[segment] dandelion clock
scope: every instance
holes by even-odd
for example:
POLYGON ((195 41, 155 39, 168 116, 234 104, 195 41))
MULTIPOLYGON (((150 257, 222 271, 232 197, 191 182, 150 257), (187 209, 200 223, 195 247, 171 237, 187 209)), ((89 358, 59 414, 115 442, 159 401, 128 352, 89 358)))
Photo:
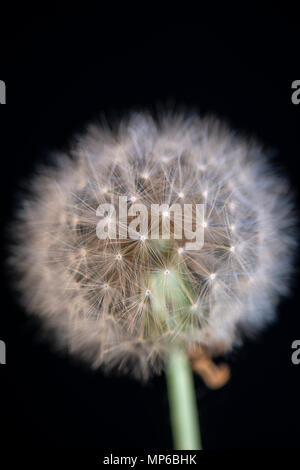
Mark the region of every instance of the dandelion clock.
POLYGON ((121 121, 112 130, 107 126, 91 125, 84 135, 74 141, 69 154, 58 154, 54 165, 41 167, 30 183, 30 194, 24 195, 12 229, 14 240, 10 258, 21 299, 27 310, 41 317, 44 326, 53 330, 57 344, 68 348, 72 354, 81 356, 89 366, 107 371, 117 370, 145 381, 155 374, 166 371, 175 449, 201 449, 201 442, 191 369, 198 372, 210 387, 215 388, 229 380, 229 370, 226 365, 216 366, 212 357, 230 351, 241 342, 244 335, 252 335, 273 320, 279 296, 287 293, 293 248, 293 214, 287 182, 271 168, 259 144, 238 135, 216 119, 168 113, 156 119, 146 113, 136 113, 121 121))

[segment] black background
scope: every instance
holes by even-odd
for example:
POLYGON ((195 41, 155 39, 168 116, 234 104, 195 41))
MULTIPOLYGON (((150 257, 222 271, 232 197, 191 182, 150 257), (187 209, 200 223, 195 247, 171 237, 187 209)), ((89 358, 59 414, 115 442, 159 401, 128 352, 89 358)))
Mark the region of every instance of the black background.
MULTIPOLYGON (((166 15, 159 11, 138 10, 109 12, 102 8, 63 8, 54 6, 48 11, 13 11, 1 13, 0 49, 1 53, 0 77, 7 85, 7 104, 0 107, 2 229, 12 216, 16 201, 15 195, 23 179, 29 176, 38 162, 47 160, 49 151, 66 147, 73 133, 83 130, 86 123, 104 114, 111 120, 127 110, 146 107, 152 109, 169 104, 186 106, 204 113, 214 113, 226 119, 236 128, 263 141, 290 180, 296 193, 299 185, 298 163, 300 155, 300 107, 291 103, 291 82, 300 78, 299 61, 299 10, 285 3, 281 6, 257 3, 221 6, 221 2, 205 9, 200 1, 199 11, 173 11, 166 15)), ((77 360, 55 352, 48 341, 39 341, 39 324, 24 314, 8 284, 4 267, 0 323, 0 337, 7 345, 7 365, 0 365, 1 395, 1 427, 8 442, 16 447, 72 448, 163 450, 172 448, 165 380, 164 376, 156 377, 145 386, 128 378, 106 377, 100 372, 91 372, 77 360)), ((232 369, 232 379, 224 388, 216 391, 207 390, 200 378, 195 377, 204 449, 300 449, 299 367, 291 363, 291 343, 300 337, 299 295, 298 282, 295 278, 292 296, 279 305, 277 322, 228 358, 232 369)), ((1 249, 5 252, 5 239, 1 249)))

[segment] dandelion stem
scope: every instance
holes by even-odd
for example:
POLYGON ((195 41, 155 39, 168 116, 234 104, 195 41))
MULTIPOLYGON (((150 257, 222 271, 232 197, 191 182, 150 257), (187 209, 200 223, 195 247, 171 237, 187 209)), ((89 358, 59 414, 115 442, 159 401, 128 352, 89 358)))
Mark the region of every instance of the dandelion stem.
POLYGON ((175 450, 202 450, 196 398, 193 381, 193 377, 189 362, 183 350, 176 348, 172 348, 169 355, 166 372, 170 411, 171 422, 174 446, 175 450))

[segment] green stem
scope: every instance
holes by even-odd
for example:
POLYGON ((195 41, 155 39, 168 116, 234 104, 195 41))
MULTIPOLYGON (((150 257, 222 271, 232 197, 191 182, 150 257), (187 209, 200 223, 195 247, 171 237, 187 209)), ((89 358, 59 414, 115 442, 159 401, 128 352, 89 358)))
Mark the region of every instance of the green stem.
POLYGON ((192 372, 187 358, 184 352, 180 348, 175 348, 170 351, 166 370, 171 422, 173 435, 174 447, 177 450, 202 450, 196 398, 194 388, 192 372))

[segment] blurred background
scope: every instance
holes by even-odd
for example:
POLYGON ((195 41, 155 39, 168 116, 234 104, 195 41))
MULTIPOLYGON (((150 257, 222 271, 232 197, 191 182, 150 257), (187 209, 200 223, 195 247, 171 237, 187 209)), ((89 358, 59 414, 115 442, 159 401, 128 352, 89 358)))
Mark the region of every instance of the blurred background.
MULTIPOLYGON (((64 8, 53 3, 50 10, 2 11, 1 16, 0 45, 0 79, 6 82, 7 104, 0 107, 1 204, 1 229, 5 228, 17 205, 17 192, 38 163, 48 161, 50 153, 58 149, 67 149, 72 135, 84 130, 86 123, 104 116, 110 122, 132 109, 159 109, 185 107, 224 118, 236 129, 263 142, 276 166, 290 179, 299 206, 300 106, 292 103, 292 81, 300 80, 299 45, 299 9, 286 3, 276 7, 270 3, 244 3, 222 6, 221 2, 210 8, 199 3, 199 11, 174 11, 165 16, 163 12, 144 9, 124 12, 115 7, 113 14, 102 8, 64 8)), ((9 287, 6 270, 3 265, 2 297, 0 321, 0 339, 6 342, 7 365, 0 365, 1 423, 5 441, 16 447, 60 449, 130 449, 163 450, 172 448, 172 442, 165 379, 162 375, 143 385, 127 377, 105 376, 100 372, 91 372, 80 361, 55 351, 49 338, 41 339, 38 320, 28 317, 18 304, 18 298, 9 287)), ((207 389, 198 376, 195 380, 204 448, 209 450, 268 449, 300 449, 299 424, 300 365, 292 364, 292 342, 300 338, 300 321, 299 272, 297 268, 291 297, 279 304, 277 322, 226 358, 232 369, 232 378, 224 388, 214 391, 207 389)), ((1 248, 4 259, 8 240, 4 232, 1 248)))

